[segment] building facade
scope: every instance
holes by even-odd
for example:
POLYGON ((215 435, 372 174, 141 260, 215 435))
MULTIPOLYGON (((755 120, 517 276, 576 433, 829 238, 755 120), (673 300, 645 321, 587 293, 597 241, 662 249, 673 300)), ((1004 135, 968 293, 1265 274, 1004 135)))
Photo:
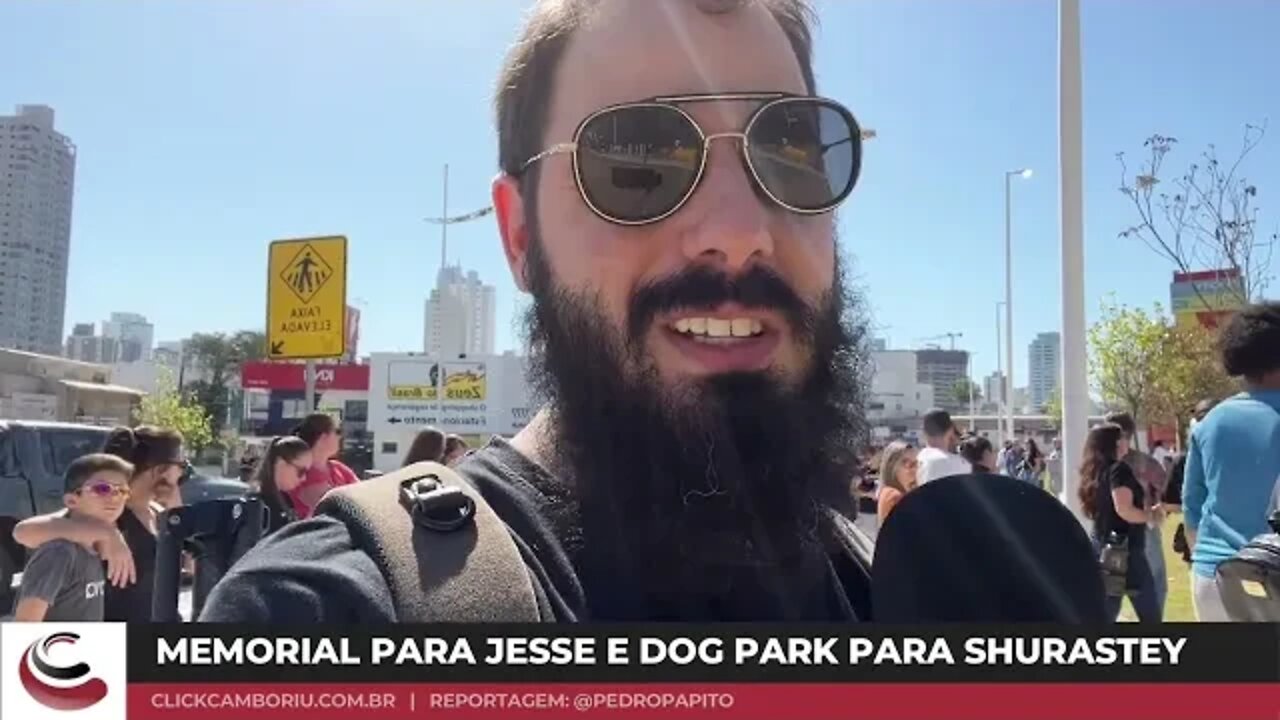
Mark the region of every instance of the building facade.
POLYGON ((0 347, 54 355, 61 354, 63 337, 76 151, 72 142, 54 129, 54 110, 40 105, 19 105, 15 115, 0 116, 0 347))
POLYGON ((114 339, 119 346, 119 357, 109 361, 127 363, 149 360, 152 352, 154 329, 144 316, 134 313, 115 312, 111 314, 110 319, 102 322, 102 337, 114 339))
POLYGON ((988 405, 1003 406, 1005 399, 1005 376, 1003 372, 996 371, 990 374, 983 381, 983 388, 984 406, 988 405))
POLYGON ((110 364, 124 364, 150 361, 152 354, 153 327, 143 316, 131 313, 113 313, 110 319, 102 322, 102 334, 94 335, 94 324, 79 323, 74 326, 71 336, 67 338, 64 349, 64 356, 77 361, 110 364))
POLYGON ((424 352, 442 358, 463 355, 488 355, 493 353, 495 330, 495 287, 482 283, 476 271, 465 272, 459 266, 446 266, 440 270, 437 284, 426 303, 424 329, 424 352))
POLYGON ((935 405, 952 413, 968 411, 968 400, 956 397, 955 389, 957 384, 968 377, 968 352, 961 350, 924 349, 915 351, 917 363, 917 382, 929 385, 933 388, 933 400, 935 405))
POLYGON ((1059 332, 1039 333, 1029 346, 1029 383, 1028 387, 1030 407, 1039 409, 1045 406, 1059 385, 1061 373, 1061 337, 1059 332))
POLYGON ((913 421, 928 411, 935 403, 933 387, 918 380, 917 352, 909 350, 889 350, 872 352, 873 371, 868 411, 868 418, 874 423, 902 432, 918 423, 913 421))

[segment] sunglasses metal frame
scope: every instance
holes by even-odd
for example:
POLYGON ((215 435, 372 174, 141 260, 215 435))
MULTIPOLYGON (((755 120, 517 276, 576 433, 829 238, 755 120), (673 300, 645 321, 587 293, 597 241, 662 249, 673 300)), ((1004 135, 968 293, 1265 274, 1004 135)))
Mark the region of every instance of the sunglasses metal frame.
POLYGON ((778 206, 796 214, 813 216, 829 213, 842 204, 852 192, 860 175, 863 132, 852 112, 836 101, 818 96, 771 92, 767 93, 735 93, 659 96, 645 100, 615 104, 594 111, 579 123, 570 142, 555 144, 529 158, 520 169, 522 173, 535 163, 554 155, 570 153, 575 183, 582 200, 597 216, 611 223, 626 226, 640 226, 656 223, 672 216, 686 204, 696 191, 704 176, 711 141, 719 139, 738 139, 742 159, 756 187, 778 206), (679 201, 669 210, 652 218, 637 220, 623 220, 604 212, 592 202, 583 181, 578 156, 581 135, 587 126, 599 116, 624 109, 654 107, 673 110, 684 117, 700 137, 699 164, 693 180, 679 201), (749 133, 765 111, 776 106, 796 102, 807 102, 832 108, 844 116, 852 131, 850 140, 859 142, 858 158, 847 187, 826 206, 816 209, 799 208, 781 200, 762 180, 751 159, 749 133), (743 131, 706 134, 693 116, 678 105, 682 104, 730 101, 763 103, 749 116, 743 131))

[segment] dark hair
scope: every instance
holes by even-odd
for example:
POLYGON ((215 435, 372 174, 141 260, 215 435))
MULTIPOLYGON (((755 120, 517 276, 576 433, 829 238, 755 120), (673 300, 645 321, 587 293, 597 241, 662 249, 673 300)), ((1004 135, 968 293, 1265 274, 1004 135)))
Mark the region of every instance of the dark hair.
POLYGON ((1033 437, 1028 437, 1025 443, 1027 451, 1026 460, 1029 467, 1033 467, 1035 462, 1041 457, 1041 452, 1033 437))
POLYGON ((986 472, 992 472, 994 468, 986 467, 982 462, 985 454, 993 450, 993 446, 988 438, 977 435, 970 435, 959 444, 959 454, 976 469, 980 468, 986 472))
POLYGON ((926 437, 937 438, 941 437, 954 428, 951 416, 946 410, 936 408, 927 412, 923 418, 923 430, 926 437))
POLYGON ((1268 373, 1280 370, 1280 301, 1271 301, 1251 305, 1235 313, 1220 331, 1218 342, 1224 368, 1232 377, 1243 377, 1248 381, 1258 382, 1268 373))
POLYGON ((446 438, 443 432, 434 428, 428 428, 417 433, 410 448, 403 461, 403 466, 407 466, 421 462, 442 462, 446 447, 446 438))
MULTIPOLYGON (((537 0, 518 39, 507 55, 501 71, 495 99, 495 108, 500 170, 513 177, 521 177, 526 161, 544 149, 551 97, 560 64, 573 33, 583 25, 595 4, 595 0, 537 0)), ((758 0, 767 6, 788 38, 798 60, 807 91, 812 94, 816 87, 812 63, 812 27, 816 21, 808 0, 758 0)), ((697 7, 708 15, 730 12, 747 3, 742 0, 698 0, 697 7)), ((520 188, 527 207, 536 207, 537 164, 521 179, 520 188)))
POLYGON ((467 451, 470 447, 466 440, 460 436, 455 434, 449 434, 446 439, 444 451, 444 456, 446 457, 451 454, 458 451, 467 451))
POLYGON ((73 493, 79 490, 88 479, 98 472, 109 471, 120 473, 127 479, 131 479, 134 474, 134 466, 116 455, 104 453, 95 453, 80 457, 72 462, 68 467, 64 476, 64 493, 73 493))
POLYGON ((309 447, 313 448, 321 436, 337 431, 337 423, 332 416, 324 413, 313 413, 306 416, 301 423, 294 428, 291 434, 303 440, 309 447))
POLYGON ((1097 517, 1096 495, 1100 472, 1118 460, 1118 446, 1125 434, 1123 428, 1112 422, 1093 427, 1087 435, 1079 474, 1080 482, 1078 494, 1084 514, 1091 519, 1097 517))
POLYGON ((1134 418, 1130 413, 1123 411, 1108 412, 1104 417, 1104 422, 1110 424, 1118 425, 1126 437, 1132 438, 1136 433, 1136 424, 1134 418))
POLYGON ((257 485, 258 492, 264 504, 274 513, 286 515, 293 515, 292 505, 277 484, 275 477, 275 468, 277 461, 282 459, 290 463, 297 458, 311 449, 305 441, 295 436, 286 436, 274 438, 259 461, 253 475, 253 483, 257 485))
POLYGON ((168 464, 184 464, 182 453, 183 436, 176 431, 152 426, 140 426, 136 428, 117 427, 109 433, 101 452, 124 460, 133 466, 135 476, 155 467, 168 464))

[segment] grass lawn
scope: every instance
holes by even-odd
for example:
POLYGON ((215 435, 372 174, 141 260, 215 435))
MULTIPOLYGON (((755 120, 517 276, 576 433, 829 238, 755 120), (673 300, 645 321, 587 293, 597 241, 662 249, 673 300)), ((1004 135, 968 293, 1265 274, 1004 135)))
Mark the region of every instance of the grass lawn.
MULTIPOLYGON (((1163 529, 1163 546, 1168 582, 1168 593, 1165 607, 1164 620, 1168 622, 1195 622, 1195 617, 1192 602, 1190 583, 1190 568, 1172 549, 1172 539, 1177 526, 1182 519, 1182 515, 1172 515, 1166 519, 1163 529)), ((1121 622, 1135 622, 1136 618, 1127 598, 1123 602, 1120 618, 1121 622)))

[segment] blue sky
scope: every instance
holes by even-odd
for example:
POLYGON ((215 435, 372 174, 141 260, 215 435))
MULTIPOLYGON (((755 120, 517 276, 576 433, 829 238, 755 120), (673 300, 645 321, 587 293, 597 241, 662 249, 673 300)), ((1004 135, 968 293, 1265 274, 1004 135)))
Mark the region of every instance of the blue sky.
MULTIPOLYGON (((496 164, 490 105, 496 71, 527 3, 509 0, 476 3, 385 0, 201 1, 4 0, 0 6, 0 111, 19 103, 48 103, 79 148, 67 323, 103 320, 111 310, 140 311, 154 322, 158 340, 262 325, 266 244, 274 238, 341 233, 352 238, 349 298, 363 310, 361 351, 421 349, 422 304, 439 268, 439 233, 420 219, 440 212, 441 166, 451 164, 450 209, 459 213, 484 206, 496 164)), ((896 347, 916 347, 920 338, 959 331, 980 375, 995 368, 995 302, 1003 297, 1003 172, 1034 167, 1034 178, 1014 185, 1015 355, 1018 385, 1025 384, 1028 341, 1059 324, 1056 96, 1056 3, 1049 0, 828 0, 822 2, 817 67, 822 92, 843 101, 880 136, 868 145, 862 183, 841 213, 842 241, 883 332, 896 347)), ((1266 227, 1280 220, 1280 85, 1271 69, 1280 67, 1280 3, 1265 0, 1083 0, 1085 68, 1086 260, 1090 318, 1107 292, 1130 304, 1167 303, 1170 267, 1137 242, 1116 238, 1133 220, 1118 189, 1117 150, 1139 153, 1143 138, 1158 130, 1183 141, 1173 164, 1183 166, 1209 141, 1233 150, 1244 123, 1271 119, 1273 131, 1246 168, 1259 187, 1266 227)), ((449 256, 498 286, 498 347, 516 347, 512 321, 520 302, 507 273, 491 218, 451 230, 449 256)))

